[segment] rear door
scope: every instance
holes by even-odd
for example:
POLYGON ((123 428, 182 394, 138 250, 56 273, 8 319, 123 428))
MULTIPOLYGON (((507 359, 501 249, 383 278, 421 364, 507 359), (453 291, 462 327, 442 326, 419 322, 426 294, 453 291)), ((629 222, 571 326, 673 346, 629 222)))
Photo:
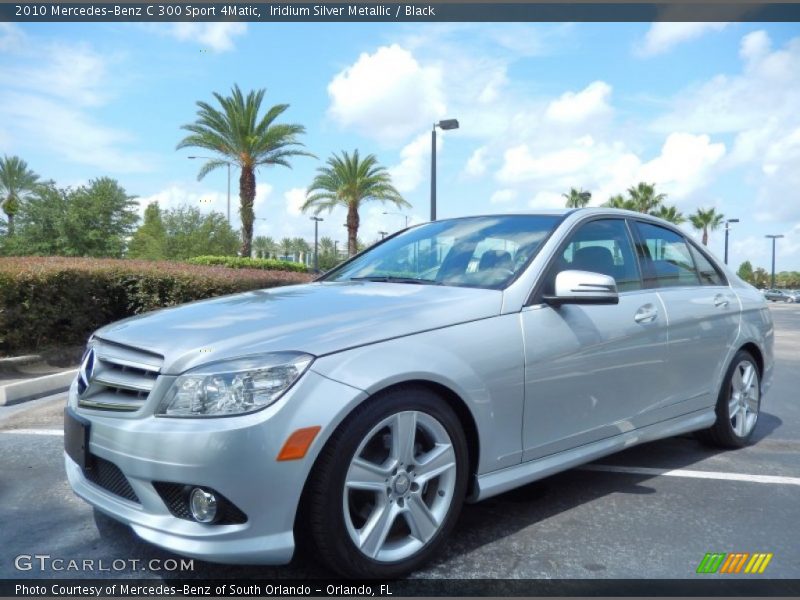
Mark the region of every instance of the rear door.
POLYGON ((676 416, 705 408, 716 403, 718 379, 725 367, 738 332, 740 311, 738 299, 727 284, 723 274, 703 251, 679 232, 648 222, 636 221, 634 227, 637 237, 637 247, 644 275, 643 284, 646 289, 657 290, 665 306, 668 320, 668 358, 670 377, 670 394, 664 399, 667 416, 676 416))
POLYGON ((600 218, 581 224, 554 256, 545 276, 542 288, 520 315, 525 347, 525 405, 523 421, 524 460, 534 459, 619 434, 653 421, 652 407, 663 405, 668 382, 666 317, 656 290, 643 289, 636 255, 625 220, 620 218, 600 218), (568 304, 553 306, 541 302, 537 297, 551 293, 556 273, 569 269, 598 272, 615 277, 619 292, 619 305, 588 305, 568 304))

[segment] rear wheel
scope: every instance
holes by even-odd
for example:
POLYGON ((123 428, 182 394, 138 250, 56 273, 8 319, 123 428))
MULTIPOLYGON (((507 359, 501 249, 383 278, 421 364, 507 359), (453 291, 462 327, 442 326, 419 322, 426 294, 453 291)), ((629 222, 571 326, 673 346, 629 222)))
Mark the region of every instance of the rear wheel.
POLYGON ((468 464, 466 441, 458 418, 449 406, 433 392, 424 388, 399 388, 383 395, 356 410, 334 433, 315 466, 307 491, 306 506, 312 540, 324 561, 334 570, 347 577, 397 577, 417 568, 434 554, 455 523, 465 496, 468 464))
POLYGON ((739 448, 744 446, 750 441, 758 419, 760 408, 760 375, 757 363, 749 352, 740 350, 734 357, 727 373, 720 392, 716 408, 717 420, 711 428, 700 433, 703 440, 724 448, 739 448))

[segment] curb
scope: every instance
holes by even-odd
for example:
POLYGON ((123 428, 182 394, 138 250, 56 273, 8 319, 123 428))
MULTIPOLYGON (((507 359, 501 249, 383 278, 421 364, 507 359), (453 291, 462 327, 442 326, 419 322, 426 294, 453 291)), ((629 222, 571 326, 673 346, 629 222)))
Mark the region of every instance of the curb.
POLYGON ((65 391, 69 388, 79 369, 69 370, 19 382, 0 387, 0 406, 7 406, 65 391))

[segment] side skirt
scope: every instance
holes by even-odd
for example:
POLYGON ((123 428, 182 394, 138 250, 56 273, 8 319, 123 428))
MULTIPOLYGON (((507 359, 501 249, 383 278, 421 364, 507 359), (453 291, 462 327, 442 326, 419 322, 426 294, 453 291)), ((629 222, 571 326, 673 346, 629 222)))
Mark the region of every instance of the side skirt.
POLYGON ((587 444, 568 450, 481 475, 477 477, 468 501, 475 502, 497 495, 518 487, 639 444, 711 427, 717 418, 713 408, 709 408, 587 444))

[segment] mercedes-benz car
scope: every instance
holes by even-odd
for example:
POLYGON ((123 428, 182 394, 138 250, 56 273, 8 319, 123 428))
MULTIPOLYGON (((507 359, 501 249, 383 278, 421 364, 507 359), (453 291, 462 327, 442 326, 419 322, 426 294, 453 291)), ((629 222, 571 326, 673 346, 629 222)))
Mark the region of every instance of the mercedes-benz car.
POLYGON ((349 577, 397 577, 429 561, 453 529, 463 503, 479 501, 642 442, 693 432, 715 445, 735 449, 750 442, 773 371, 773 324, 763 296, 675 226, 644 214, 608 209, 581 209, 551 213, 480 216, 441 220, 400 231, 310 283, 215 298, 137 316, 103 327, 92 335, 76 381, 71 385, 65 419, 65 465, 73 491, 100 511, 130 526, 141 538, 182 555, 224 563, 279 564, 290 562, 298 542, 306 542, 329 567, 349 577))

